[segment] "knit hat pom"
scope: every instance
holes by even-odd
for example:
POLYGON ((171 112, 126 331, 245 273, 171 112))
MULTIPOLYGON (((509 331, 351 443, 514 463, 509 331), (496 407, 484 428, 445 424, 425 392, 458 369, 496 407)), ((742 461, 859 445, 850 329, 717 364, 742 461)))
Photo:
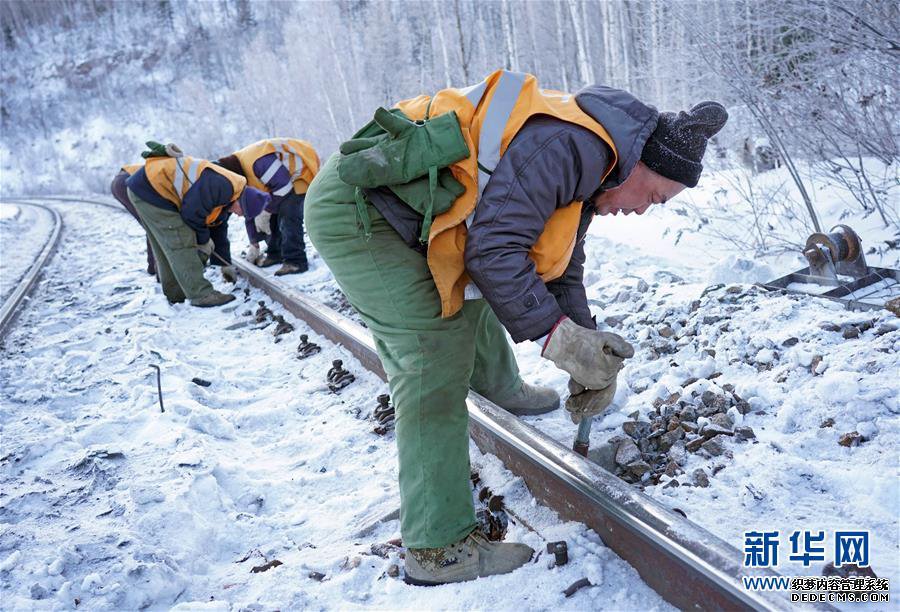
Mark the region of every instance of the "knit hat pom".
POLYGON ((685 127, 690 127, 699 131, 708 139, 720 131, 727 121, 728 117, 728 113, 721 104, 711 101, 703 101, 691 108, 685 127))

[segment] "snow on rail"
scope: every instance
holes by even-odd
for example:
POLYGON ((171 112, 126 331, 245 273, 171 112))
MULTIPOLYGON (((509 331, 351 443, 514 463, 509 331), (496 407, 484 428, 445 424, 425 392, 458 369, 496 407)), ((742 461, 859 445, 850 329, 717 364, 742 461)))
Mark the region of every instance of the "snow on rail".
POLYGON ((33 288, 39 277, 41 270, 55 250, 61 230, 61 218, 55 210, 37 204, 23 202, 16 205, 6 204, 0 205, 0 242, 4 251, 0 275, 0 339, 4 336, 17 314, 17 310, 33 288))

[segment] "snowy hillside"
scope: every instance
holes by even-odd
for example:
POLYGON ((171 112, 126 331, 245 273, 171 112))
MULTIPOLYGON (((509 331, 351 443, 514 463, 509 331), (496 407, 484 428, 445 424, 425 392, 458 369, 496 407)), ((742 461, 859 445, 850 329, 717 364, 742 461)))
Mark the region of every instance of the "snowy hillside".
MULTIPOLYGON (((573 93, 593 83, 628 90, 648 105, 675 112, 707 99, 722 102, 730 119, 707 147, 701 183, 642 215, 595 217, 587 236, 584 286, 599 328, 625 336, 637 350, 621 372, 613 405, 593 421, 590 456, 610 472, 740 550, 747 530, 808 531, 867 530, 872 573, 897 583, 900 562, 900 319, 884 309, 848 311, 838 302, 764 289, 761 284, 806 266, 801 250, 812 231, 846 223, 860 235, 867 264, 900 270, 900 3, 875 0, 706 0, 384 1, 255 2, 248 0, 4 0, 0 8, 0 199, 68 194, 111 202, 109 183, 122 165, 138 162, 146 140, 177 143, 190 156, 217 159, 264 137, 296 137, 312 142, 323 162, 382 106, 447 87, 468 87, 498 68, 535 74, 541 86, 573 93)), ((59 248, 0 349, 0 610, 293 610, 297 609, 670 610, 670 606, 587 525, 565 521, 533 498, 522 480, 471 444, 472 465, 485 485, 504 498, 512 520, 507 538, 544 552, 515 573, 429 589, 404 584, 395 434, 376 430, 372 412, 388 386, 342 349, 327 342, 242 279, 233 288, 212 268, 206 277, 239 299, 218 310, 169 304, 144 268, 145 233, 129 215, 93 204, 47 201, 64 216, 59 248), (327 389, 325 375, 338 358, 357 379, 338 394, 327 389), (295 328, 283 335, 254 316, 260 300, 295 328), (568 542, 570 563, 556 567, 544 547, 556 539, 568 542), (304 332, 324 350, 298 361, 296 348, 304 332), (570 596, 563 591, 581 578, 591 583, 570 596)), ((0 205, 0 300, 10 294, 51 231, 48 215, 24 204, 0 205)), ((278 281, 358 320, 321 257, 307 240, 310 270, 278 281)), ((514 348, 524 379, 567 395, 567 376, 527 341, 514 348)), ((562 409, 526 421, 569 448, 577 429, 562 409)), ((788 576, 819 576, 834 568, 788 560, 783 548, 777 571, 788 576)), ((229 230, 235 258, 248 247, 243 222, 233 217, 229 230)))

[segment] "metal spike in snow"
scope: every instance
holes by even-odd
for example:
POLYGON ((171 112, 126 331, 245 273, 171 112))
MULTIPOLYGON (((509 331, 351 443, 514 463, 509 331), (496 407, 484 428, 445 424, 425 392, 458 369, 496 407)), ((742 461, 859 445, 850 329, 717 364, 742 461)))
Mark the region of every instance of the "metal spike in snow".
POLYGON ((862 247, 862 242, 857 233, 846 225, 837 225, 827 233, 814 233, 807 240, 803 253, 810 265, 804 268, 763 285, 766 289, 834 300, 853 310, 875 310, 887 307, 888 302, 896 301, 900 296, 900 270, 867 266, 862 247))
MULTIPOLYGON (((735 548, 573 451, 477 394, 471 391, 467 400, 471 436, 482 451, 498 457, 508 469, 522 478, 535 498, 557 512, 562 519, 583 522, 600 535, 606 545, 635 568, 643 580, 669 602, 682 609, 701 610, 760 610, 797 608, 788 600, 786 592, 764 592, 744 589, 741 576, 778 576, 774 572, 743 567, 743 555, 735 548)), ((370 332, 333 310, 272 278, 267 277, 243 261, 234 261, 241 274, 317 332, 348 349, 365 368, 386 379, 370 332)), ((815 608, 832 610, 830 606, 821 603, 815 608)))

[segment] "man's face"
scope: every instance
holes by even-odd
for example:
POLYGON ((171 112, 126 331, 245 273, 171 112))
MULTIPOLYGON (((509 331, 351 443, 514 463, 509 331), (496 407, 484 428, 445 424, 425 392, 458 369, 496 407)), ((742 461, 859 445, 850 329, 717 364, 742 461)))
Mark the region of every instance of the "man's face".
POLYGON ((236 200, 230 205, 229 210, 232 213, 238 216, 243 217, 243 212, 240 203, 240 199, 236 200))
POLYGON ((685 185, 662 176, 649 169, 644 163, 639 161, 629 177, 619 186, 602 193, 594 199, 594 206, 596 214, 602 215, 623 213, 627 215, 635 211, 639 216, 654 204, 664 203, 685 189, 685 185))

